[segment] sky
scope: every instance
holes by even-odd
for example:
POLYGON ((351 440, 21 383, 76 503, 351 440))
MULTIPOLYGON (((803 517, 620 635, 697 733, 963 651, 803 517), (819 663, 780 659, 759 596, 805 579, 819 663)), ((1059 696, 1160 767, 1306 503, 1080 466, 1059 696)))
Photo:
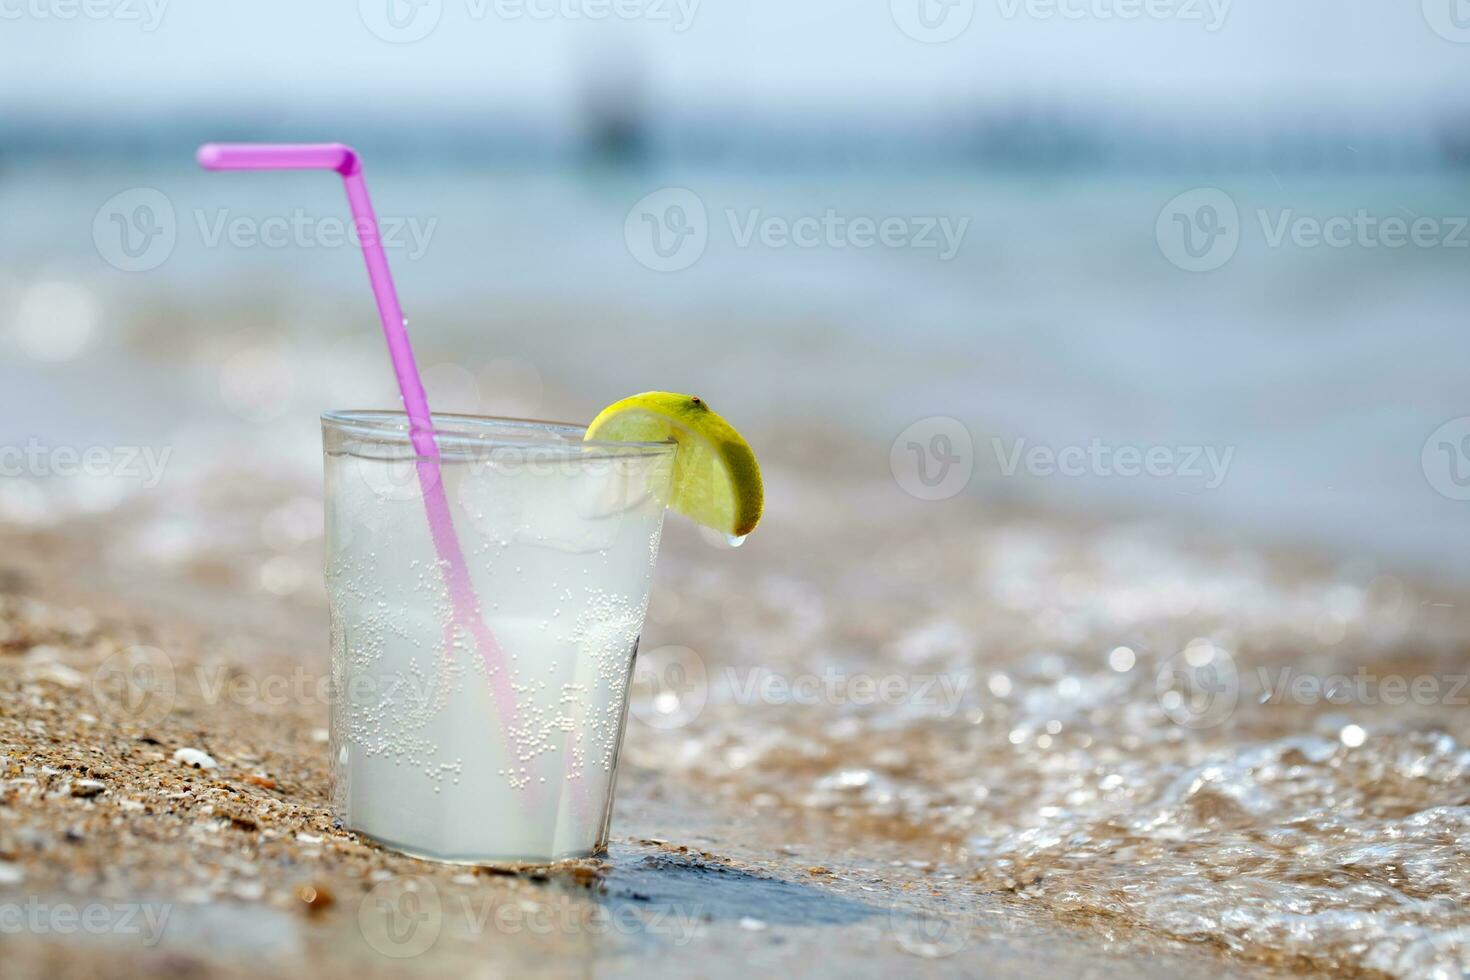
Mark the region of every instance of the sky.
POLYGON ((1381 110, 1441 104, 1461 96, 1470 80, 1470 0, 432 0, 0 0, 0 106, 67 106, 105 110, 294 101, 408 108, 486 106, 552 113, 569 112, 593 65, 638 64, 653 105, 681 108, 882 110, 900 112, 1023 94, 1179 109, 1208 105, 1260 110, 1283 105, 1342 105, 1381 110))

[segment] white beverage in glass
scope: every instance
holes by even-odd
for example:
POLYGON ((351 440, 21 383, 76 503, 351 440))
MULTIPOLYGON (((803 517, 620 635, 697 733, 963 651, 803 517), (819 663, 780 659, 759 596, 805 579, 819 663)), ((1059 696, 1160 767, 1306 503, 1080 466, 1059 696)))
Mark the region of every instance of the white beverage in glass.
POLYGON ((448 862, 550 861, 604 850, 632 671, 669 492, 675 447, 669 444, 584 443, 580 426, 436 415, 437 469, 481 619, 494 640, 491 649, 458 616, 430 530, 419 467, 402 413, 350 412, 323 415, 327 530, 326 571, 332 623, 332 765, 334 810, 347 826, 399 851, 448 862))

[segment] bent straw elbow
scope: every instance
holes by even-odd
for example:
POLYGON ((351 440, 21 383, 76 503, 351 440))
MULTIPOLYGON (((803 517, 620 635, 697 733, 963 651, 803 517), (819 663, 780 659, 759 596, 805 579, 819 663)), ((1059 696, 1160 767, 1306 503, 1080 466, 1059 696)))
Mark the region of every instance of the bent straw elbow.
POLYGON ((324 169, 334 170, 345 177, 355 175, 361 171, 360 157, 352 147, 342 143, 304 144, 207 143, 199 147, 195 158, 202 168, 209 170, 324 169))

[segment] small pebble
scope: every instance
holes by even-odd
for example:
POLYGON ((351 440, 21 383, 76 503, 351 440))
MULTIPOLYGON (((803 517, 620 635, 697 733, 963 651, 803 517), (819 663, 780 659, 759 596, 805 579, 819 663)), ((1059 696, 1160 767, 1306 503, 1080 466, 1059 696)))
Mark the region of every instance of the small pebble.
POLYGON ((173 762, 198 769, 218 769, 218 764, 208 753, 192 748, 183 748, 176 751, 172 758, 173 762))
POLYGON ((94 797, 106 791, 106 784, 98 780, 83 779, 72 782, 71 793, 74 797, 87 798, 94 797))
POLYGON ((24 872, 18 865, 7 862, 0 862, 0 885, 16 884, 22 882, 25 876, 24 872))
POLYGON ((767 929, 767 924, 765 921, 751 917, 742 917, 739 921, 740 928, 750 931, 761 931, 767 929))
POLYGON ((72 668, 60 663, 46 663, 41 667, 31 672, 30 676, 35 680, 48 681, 64 688, 73 689, 80 688, 86 679, 84 675, 72 668))
POLYGON ((319 885, 300 885, 295 891, 295 895, 303 904, 308 912, 313 915, 319 914, 334 903, 334 898, 331 892, 326 887, 319 885))

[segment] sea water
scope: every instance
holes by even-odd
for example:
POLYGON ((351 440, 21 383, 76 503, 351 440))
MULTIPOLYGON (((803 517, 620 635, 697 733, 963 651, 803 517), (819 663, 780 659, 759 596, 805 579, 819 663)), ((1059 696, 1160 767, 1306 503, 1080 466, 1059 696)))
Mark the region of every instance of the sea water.
POLYGON ((402 453, 347 445, 334 452, 330 437, 326 459, 327 577, 332 626, 333 711, 331 735, 334 808, 348 826, 400 850, 446 861, 549 860, 595 853, 604 845, 632 669, 662 527, 672 453, 656 451, 609 456, 587 451, 571 439, 527 452, 503 446, 467 454, 446 453, 437 470, 473 587, 477 612, 494 640, 489 644, 456 612, 430 532, 419 468, 402 453))

